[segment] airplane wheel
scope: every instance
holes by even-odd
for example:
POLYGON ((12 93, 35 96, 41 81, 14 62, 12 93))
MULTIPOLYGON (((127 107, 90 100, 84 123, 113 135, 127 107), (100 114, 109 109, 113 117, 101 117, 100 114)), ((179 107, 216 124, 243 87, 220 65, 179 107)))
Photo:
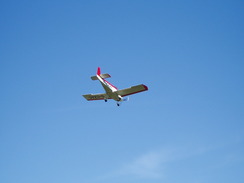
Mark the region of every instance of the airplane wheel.
POLYGON ((119 106, 121 105, 117 103, 117 106, 119 106))
POLYGON ((107 99, 105 99, 105 102, 107 102, 107 99))

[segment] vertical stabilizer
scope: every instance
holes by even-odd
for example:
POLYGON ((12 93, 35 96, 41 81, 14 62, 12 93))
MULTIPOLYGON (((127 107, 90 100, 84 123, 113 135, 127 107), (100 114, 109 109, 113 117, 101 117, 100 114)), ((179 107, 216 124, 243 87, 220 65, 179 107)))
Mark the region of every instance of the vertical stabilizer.
POLYGON ((101 74, 101 70, 100 67, 98 67, 97 72, 98 73, 94 76, 91 76, 91 79, 94 80, 98 80, 98 77, 96 76, 100 76, 100 78, 105 79, 103 78, 108 78, 112 77, 108 74, 101 74))
POLYGON ((99 75, 100 77, 101 71, 99 66, 97 70, 97 75, 99 75))

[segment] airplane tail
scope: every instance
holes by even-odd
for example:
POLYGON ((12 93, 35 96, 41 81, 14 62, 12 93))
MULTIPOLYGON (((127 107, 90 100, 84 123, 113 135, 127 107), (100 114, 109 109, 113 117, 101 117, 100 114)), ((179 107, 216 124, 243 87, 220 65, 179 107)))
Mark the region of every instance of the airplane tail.
POLYGON ((97 75, 99 75, 100 77, 101 71, 100 67, 99 66, 97 70, 97 75))
POLYGON ((97 75, 95 76, 92 76, 91 79, 94 80, 98 80, 98 77, 97 76, 99 76, 104 79, 104 78, 108 78, 112 77, 108 74, 101 74, 101 70, 99 66, 97 70, 97 75))

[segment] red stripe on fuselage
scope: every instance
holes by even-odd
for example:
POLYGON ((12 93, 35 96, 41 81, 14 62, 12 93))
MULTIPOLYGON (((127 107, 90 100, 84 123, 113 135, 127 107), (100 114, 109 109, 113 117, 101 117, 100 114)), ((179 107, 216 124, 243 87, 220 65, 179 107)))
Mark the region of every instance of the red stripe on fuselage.
POLYGON ((119 89, 113 85, 106 80, 104 79, 102 80, 105 82, 117 90, 119 89))

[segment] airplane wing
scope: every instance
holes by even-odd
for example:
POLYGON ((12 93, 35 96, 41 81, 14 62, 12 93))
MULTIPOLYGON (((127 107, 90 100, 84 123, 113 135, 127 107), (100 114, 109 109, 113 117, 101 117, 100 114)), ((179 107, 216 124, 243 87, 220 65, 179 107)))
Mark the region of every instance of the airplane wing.
POLYGON ((95 100, 99 100, 112 99, 106 95, 108 94, 102 93, 104 94, 90 94, 84 95, 82 96, 88 100, 88 101, 95 100))
POLYGON ((123 97, 129 95, 130 95, 141 92, 149 90, 147 89, 149 88, 145 85, 141 84, 141 85, 132 86, 132 87, 116 91, 117 94, 123 97))

